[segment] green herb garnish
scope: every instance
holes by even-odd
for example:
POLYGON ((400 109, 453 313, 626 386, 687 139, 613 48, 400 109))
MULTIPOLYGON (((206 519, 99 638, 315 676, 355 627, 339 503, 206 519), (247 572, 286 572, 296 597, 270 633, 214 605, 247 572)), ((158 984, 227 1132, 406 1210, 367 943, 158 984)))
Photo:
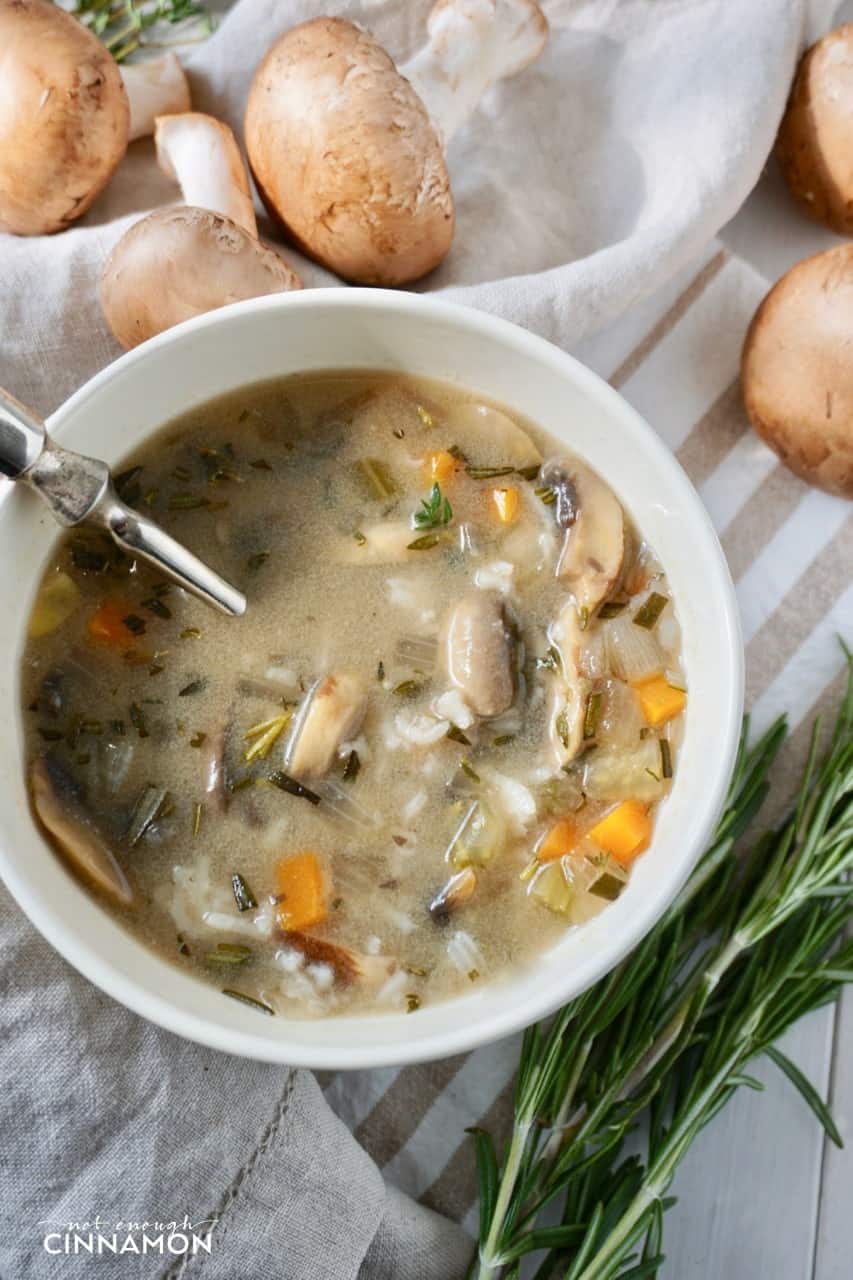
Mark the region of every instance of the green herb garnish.
POLYGON ((421 1006, 421 999, 416 993, 407 993, 405 997, 406 1003, 406 1013, 412 1013, 418 1010, 421 1006))
POLYGON ((423 684, 417 680, 411 679, 407 679, 396 685, 392 690, 393 695, 409 698, 417 696, 423 690, 423 684))
POLYGON ((279 770, 267 776, 267 781, 276 787, 290 794, 307 800, 315 806, 320 804, 321 797, 283 771, 279 770))
POLYGON ((488 479, 502 477, 515 473, 516 469, 513 465, 489 466, 477 466, 469 465, 465 468, 467 475, 473 479, 488 479))
POLYGON ((162 619, 171 619, 172 613, 168 606, 159 597, 155 596, 141 602, 141 606, 162 619))
POLYGON ((293 709, 289 708, 283 713, 270 719, 252 726, 244 735, 244 740, 250 741, 254 740, 252 745, 246 752, 244 757, 245 763, 250 763, 254 760, 266 758, 271 749, 291 720, 293 715, 293 709))
POLYGON ((539 486, 534 491, 535 495, 546 505, 553 505, 556 501, 556 490, 550 486, 539 486))
POLYGON ((193 807, 192 832, 193 837, 198 837, 201 827, 203 812, 203 804, 200 802, 196 802, 193 807))
POLYGON ((263 566, 270 557, 271 552, 265 550, 252 554, 247 561, 247 567, 251 572, 255 572, 263 566))
POLYGON ((239 912, 257 908, 258 904, 256 899, 244 877, 239 873, 233 873, 231 877, 232 890, 239 912))
POLYGON ((178 692, 178 696, 183 697, 192 696, 204 690, 207 683, 206 679, 202 678, 196 678, 183 687, 178 692))
POLYGON ((517 470, 517 474, 527 481, 531 481, 537 478, 538 475, 541 468, 539 463, 516 469, 517 470))
POLYGON ((605 601, 599 608, 597 616, 601 620, 606 620, 611 619, 619 615, 627 606, 627 602, 623 601, 605 601))
POLYGON ((222 993, 229 997, 257 1010, 269 1016, 275 1016, 275 1011, 270 1006, 259 1000, 235 989, 223 988, 222 993))
POLYGON ((471 746, 471 741, 458 726, 451 724, 446 733, 446 738, 465 746, 471 746))
POLYGON ((584 721, 583 736, 585 740, 589 739, 593 739, 596 735, 603 697, 602 692, 595 692, 590 695, 587 704, 584 721))
POLYGON ((246 963, 252 956, 252 949, 244 944, 224 943, 219 943, 214 950, 206 955, 206 962, 218 965, 238 966, 246 963))
POLYGON ((481 781, 480 777, 474 769, 467 757, 460 760, 460 767, 468 778, 475 783, 479 784, 481 781))
POLYGON ((609 872, 605 872, 590 885, 589 892, 608 901, 614 901, 618 898, 625 887, 625 882, 609 872))
POLYGON ((432 487, 429 497, 422 500, 420 510, 414 514, 414 523, 417 529, 426 530, 448 525, 453 517, 452 508, 447 498, 442 495, 439 483, 435 482, 432 487))
POLYGON ((197 749, 203 745, 207 738, 206 732, 201 731, 197 731, 190 739, 189 743, 190 747, 197 749))
POLYGON ((673 775, 672 761, 670 743, 665 737, 659 740, 659 745, 661 760, 661 775, 663 779, 670 779, 673 775))
POLYGON ((653 629, 668 602, 667 597, 657 592, 652 592, 634 616, 633 622, 637 625, 646 629, 653 629))
POLYGON ((411 550, 418 551, 431 549, 438 545, 443 539, 442 535, 438 533, 427 533, 415 539, 407 545, 407 550, 411 550))
POLYGON ((210 499, 205 496, 195 494, 188 492, 180 492, 170 496, 167 501, 167 507, 171 510, 190 510, 204 508, 211 505, 210 499))

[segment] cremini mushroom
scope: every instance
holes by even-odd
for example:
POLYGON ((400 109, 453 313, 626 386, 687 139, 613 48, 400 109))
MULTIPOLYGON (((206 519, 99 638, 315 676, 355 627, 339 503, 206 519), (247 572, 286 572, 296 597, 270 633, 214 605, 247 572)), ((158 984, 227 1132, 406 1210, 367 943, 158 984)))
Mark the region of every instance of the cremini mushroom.
POLYGON ((187 204, 158 210, 133 225, 114 247, 103 270, 100 285, 101 304, 111 330, 120 343, 129 348, 182 321, 239 300, 302 287, 298 277, 282 259, 259 241, 246 170, 230 128, 211 116, 192 112, 158 118, 155 133, 158 160, 163 171, 177 180, 187 204))
POLYGON ((450 248, 454 231, 454 208, 444 156, 447 142, 493 81, 516 72, 540 54, 547 37, 547 24, 534 0, 440 0, 430 15, 428 46, 400 71, 371 34, 340 18, 319 17, 295 27, 276 42, 256 72, 249 95, 245 124, 247 150, 259 192, 269 211, 303 250, 346 280, 365 284, 401 285, 421 277, 438 265, 450 248))
POLYGON ((366 712, 367 694, 363 680, 353 673, 336 672, 327 675, 316 682, 309 691, 295 719, 285 751, 285 766, 294 777, 301 779, 321 778, 329 771, 342 744, 351 739, 358 733, 366 712))
POLYGON ((0 13, 0 228, 23 236, 61 231, 86 212, 107 184, 124 155, 129 139, 151 131, 154 114, 189 106, 189 90, 178 60, 173 56, 122 72, 96 36, 52 0, 3 0, 0 13))
POLYGON ((452 606, 444 620, 439 640, 440 659, 450 684, 458 689, 468 706, 478 717, 490 718, 502 714, 513 703, 516 687, 516 643, 514 631, 507 614, 505 602, 498 591, 475 589, 467 593, 452 606))
POLYGON ((583 744, 586 710, 591 683, 581 672, 579 662, 582 637, 576 604, 572 599, 564 604, 549 630, 549 638, 558 658, 551 676, 549 716, 549 739, 555 759, 562 770, 576 758, 583 744))
POLYGON ((750 326, 742 352, 741 379, 744 404, 754 429, 785 465, 804 480, 831 493, 853 498, 853 244, 846 242, 798 263, 772 288, 759 307, 750 326))
POLYGON ((429 912, 434 921, 441 924, 445 923, 469 901, 473 894, 477 884, 476 872, 470 867, 466 867, 452 875, 430 903, 429 912))
POLYGON ((54 839, 72 866, 90 882, 120 904, 129 904, 133 897, 129 883, 104 836, 85 809, 75 783, 59 760, 50 754, 37 758, 30 769, 30 786, 33 805, 37 818, 54 839))
POLYGON ((621 506, 609 487, 590 469, 574 460, 569 467, 560 461, 549 461, 541 469, 541 483, 553 489, 555 520, 564 533, 557 568, 557 576, 572 588, 582 619, 588 619, 613 589, 621 574, 625 552, 625 521, 621 506))
POLYGON ((853 24, 847 24, 828 34, 807 50, 800 63, 777 138, 776 153, 782 174, 792 193, 809 216, 845 236, 853 234, 853 76, 853 24))

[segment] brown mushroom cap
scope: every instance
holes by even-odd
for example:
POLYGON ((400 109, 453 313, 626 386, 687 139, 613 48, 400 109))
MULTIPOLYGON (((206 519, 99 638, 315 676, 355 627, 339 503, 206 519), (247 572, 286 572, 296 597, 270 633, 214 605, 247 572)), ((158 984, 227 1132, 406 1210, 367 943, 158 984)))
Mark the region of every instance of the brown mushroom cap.
POLYGON ((100 300, 109 325, 117 340, 127 349, 174 325, 199 314, 241 300, 301 287, 299 279, 281 258, 231 220, 209 210, 181 205, 156 211, 135 223, 116 245, 106 263, 100 281, 100 300))
POLYGON ((801 60, 777 139, 776 152, 782 173, 790 189, 808 215, 844 235, 853 235, 853 23, 833 31, 810 48, 801 60))
POLYGON ((109 180, 126 150, 129 128, 129 105, 117 64, 95 36, 51 0, 1 0, 0 17, 0 227, 24 236, 60 231, 86 211, 109 180))
POLYGON ((454 233, 453 203, 441 143, 420 99, 373 37, 345 20, 323 17, 295 26, 275 43, 253 78, 245 120, 245 137, 251 168, 266 208, 305 252, 347 280, 370 284, 397 285, 413 281, 434 268, 448 252, 454 233))
POLYGON ((853 497, 853 244, 844 244, 809 258, 793 267, 765 297, 754 317, 744 343, 741 368, 742 391, 747 412, 755 430, 790 469, 806 481, 832 493, 853 497))

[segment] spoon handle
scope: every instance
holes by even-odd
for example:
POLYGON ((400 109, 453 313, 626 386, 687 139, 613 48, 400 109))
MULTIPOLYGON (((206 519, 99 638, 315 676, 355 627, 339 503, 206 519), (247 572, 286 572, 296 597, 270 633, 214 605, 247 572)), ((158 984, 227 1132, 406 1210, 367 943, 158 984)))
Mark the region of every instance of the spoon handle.
POLYGON ((142 557, 206 603, 231 616, 241 616, 246 610, 245 596, 151 520, 124 503, 114 489, 110 471, 106 463, 57 446, 49 438, 39 417, 0 387, 0 475, 23 482, 38 493, 59 523, 68 527, 90 522, 106 530, 121 548, 142 557))

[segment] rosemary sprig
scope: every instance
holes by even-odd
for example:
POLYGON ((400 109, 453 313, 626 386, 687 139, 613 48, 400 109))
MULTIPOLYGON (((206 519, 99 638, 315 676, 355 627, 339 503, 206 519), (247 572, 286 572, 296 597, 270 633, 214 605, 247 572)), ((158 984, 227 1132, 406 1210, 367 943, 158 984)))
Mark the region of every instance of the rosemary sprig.
POLYGON ((757 840, 745 856, 735 852, 736 843, 755 816, 769 788, 768 773, 787 732, 781 719, 748 749, 746 723, 725 811, 713 842, 672 907, 637 949, 612 973, 559 1012, 549 1025, 530 1028, 524 1036, 517 1079, 514 1124, 501 1168, 489 1135, 476 1137, 480 1192, 480 1247, 474 1273, 480 1280, 515 1275, 523 1257, 544 1250, 536 1279, 595 1280, 655 1275, 662 1262, 663 1217, 673 1176, 695 1136, 741 1086, 753 1084, 745 1069, 755 1055, 766 1053, 799 1090, 835 1142, 839 1134, 817 1093, 774 1043, 802 1015, 836 998, 843 984, 853 980, 853 941, 845 941, 853 906, 853 666, 848 653, 848 686, 824 760, 817 765, 818 724, 793 814, 780 828, 757 840), (622 1156, 622 1144, 643 1116, 649 1133, 644 1156, 622 1156), (549 1226, 537 1225, 547 1207, 549 1226))
POLYGON ((98 37, 119 63, 142 47, 154 47, 203 39, 213 31, 213 18, 200 0, 75 0, 71 12, 98 37), (159 24, 183 27, 174 40, 166 40, 151 30, 159 24), (191 32, 186 30, 186 24, 192 24, 191 32))
POLYGON ((447 498, 443 496, 439 483, 435 482, 432 487, 429 497, 421 501, 421 508, 414 516, 414 525, 419 530, 424 531, 445 526, 451 522, 453 516, 451 504, 447 498))

